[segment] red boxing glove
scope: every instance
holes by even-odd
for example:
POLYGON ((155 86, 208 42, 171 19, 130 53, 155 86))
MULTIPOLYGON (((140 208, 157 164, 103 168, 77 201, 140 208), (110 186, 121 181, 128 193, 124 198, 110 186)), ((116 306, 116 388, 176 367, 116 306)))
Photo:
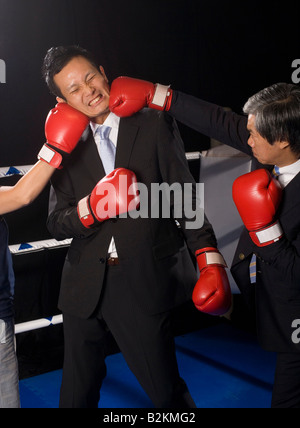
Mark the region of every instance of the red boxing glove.
POLYGON ((78 204, 77 211, 81 222, 86 228, 90 228, 98 223, 117 216, 137 209, 140 203, 136 176, 133 172, 123 168, 118 168, 99 181, 90 195, 82 199, 78 204))
POLYGON ((111 86, 109 107, 111 111, 120 117, 125 117, 133 115, 145 107, 149 107, 155 109, 163 111, 167 111, 170 109, 172 97, 172 91, 169 86, 166 86, 158 84, 154 85, 153 83, 137 79, 126 77, 119 77, 113 81, 111 86))
POLYGON ((222 256, 216 248, 207 247, 196 252, 197 261, 200 272, 200 277, 194 289, 192 299, 197 309, 202 312, 212 315, 221 316, 228 312, 232 303, 232 298, 231 289, 225 269, 227 266, 222 256))
POLYGON ((280 183, 266 169, 260 169, 244 175, 235 180, 233 187, 233 199, 236 205, 240 215, 253 241, 257 246, 262 247, 269 245, 277 241, 283 236, 283 232, 279 222, 275 220, 277 211, 282 198, 282 189, 280 183))
POLYGON ((50 111, 46 119, 45 126, 45 133, 47 141, 42 148, 38 156, 38 158, 48 163, 55 168, 60 168, 64 154, 70 154, 77 144, 80 138, 90 121, 88 117, 66 103, 58 103, 55 108, 50 111))

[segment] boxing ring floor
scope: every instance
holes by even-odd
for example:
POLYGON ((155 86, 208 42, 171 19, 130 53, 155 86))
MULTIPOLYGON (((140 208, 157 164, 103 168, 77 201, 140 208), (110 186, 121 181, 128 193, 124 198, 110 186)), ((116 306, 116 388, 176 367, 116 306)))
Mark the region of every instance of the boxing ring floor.
MULTIPOLYGON (((254 335, 238 328, 225 321, 217 325, 206 328, 181 336, 176 337, 176 347, 180 372, 187 384, 198 408, 270 408, 275 366, 275 354, 263 351, 260 347, 254 335)), ((153 407, 148 398, 127 366, 121 354, 119 353, 107 357, 107 365, 108 373, 101 390, 101 398, 98 408, 149 408, 153 407)), ((26 379, 20 381, 21 408, 58 408, 59 392, 62 374, 61 369, 26 379)))

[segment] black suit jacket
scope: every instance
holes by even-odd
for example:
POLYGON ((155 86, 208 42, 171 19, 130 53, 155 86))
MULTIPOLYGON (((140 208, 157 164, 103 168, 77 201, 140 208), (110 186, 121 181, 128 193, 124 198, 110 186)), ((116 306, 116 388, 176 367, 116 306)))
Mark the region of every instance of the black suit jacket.
MULTIPOLYGON (((48 219, 48 229, 56 239, 73 238, 63 269, 59 306, 62 311, 83 318, 91 316, 98 304, 104 281, 106 257, 110 241, 114 237, 121 266, 131 285, 124 293, 134 293, 143 308, 151 314, 162 312, 181 304, 190 298, 197 278, 196 271, 190 254, 201 248, 217 245, 211 225, 205 220, 203 227, 192 230, 186 228, 186 218, 178 218, 181 228, 176 224, 173 218, 130 218, 118 218, 104 221, 92 229, 84 228, 77 215, 77 202, 90 193, 98 181, 105 176, 104 170, 91 131, 88 130, 70 157, 64 169, 55 173, 52 182, 55 194, 55 202, 48 219)), ((174 120, 166 114, 146 109, 132 117, 120 120, 115 167, 125 167, 135 172, 138 182, 143 184, 149 191, 149 210, 151 207, 151 183, 192 183, 195 192, 195 183, 190 173, 185 156, 184 147, 174 120)))
MULTIPOLYGON (((300 323, 300 174, 298 174, 284 190, 283 200, 278 213, 278 217, 284 232, 284 238, 278 242, 263 248, 255 246, 246 230, 242 233, 233 261, 231 270, 237 284, 249 303, 255 302, 259 337, 261 345, 267 350, 279 352, 300 352, 300 330, 296 328, 300 323), (257 253, 257 285, 251 285, 249 275, 249 266, 253 253, 257 253), (299 323, 295 323, 297 319, 299 323)), ((232 112, 225 112, 223 108, 218 106, 175 91, 171 109, 169 113, 178 120, 204 134, 251 155, 252 151, 247 143, 249 136, 247 129, 247 118, 232 112)), ((256 167, 264 167, 256 161, 256 167)))

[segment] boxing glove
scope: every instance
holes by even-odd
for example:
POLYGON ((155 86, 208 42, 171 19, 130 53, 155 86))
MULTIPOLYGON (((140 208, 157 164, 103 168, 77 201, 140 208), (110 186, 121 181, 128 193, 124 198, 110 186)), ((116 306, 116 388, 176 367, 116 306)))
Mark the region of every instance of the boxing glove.
POLYGON ((70 154, 77 144, 82 134, 89 123, 89 120, 87 116, 75 109, 66 103, 58 103, 55 108, 50 111, 45 122, 45 134, 47 142, 44 145, 39 153, 38 158, 46 162, 55 168, 61 168, 62 161, 65 154, 70 154))
POLYGON ((212 315, 221 316, 228 312, 232 303, 232 297, 231 290, 227 274, 225 269, 227 266, 222 256, 216 248, 209 247, 197 251, 196 254, 197 261, 200 273, 200 277, 195 286, 192 297, 195 307, 200 311, 212 315))
POLYGON ((78 215, 83 225, 87 228, 92 227, 108 219, 137 209, 140 203, 136 176, 133 172, 123 168, 117 168, 97 183, 91 194, 79 201, 77 208, 78 215))
POLYGON ((233 199, 245 226, 249 232, 251 238, 256 245, 261 247, 267 246, 277 241, 283 236, 283 232, 279 223, 276 219, 276 214, 282 198, 282 188, 279 182, 266 169, 260 169, 244 175, 235 180, 233 187, 233 199))
POLYGON ((166 86, 128 77, 119 77, 112 82, 110 93, 109 109, 119 117, 125 117, 130 116, 141 110, 142 108, 147 107, 163 111, 167 111, 170 109, 172 97, 172 91, 169 86, 166 86))

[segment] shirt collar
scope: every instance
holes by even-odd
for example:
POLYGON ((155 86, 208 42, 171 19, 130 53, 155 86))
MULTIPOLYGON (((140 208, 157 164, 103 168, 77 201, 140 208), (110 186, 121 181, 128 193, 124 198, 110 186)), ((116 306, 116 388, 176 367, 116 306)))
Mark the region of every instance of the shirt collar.
POLYGON ((275 166, 276 173, 279 175, 278 179, 279 181, 284 187, 287 186, 300 171, 300 159, 293 164, 283 167, 278 168, 280 167, 275 166))
MULTIPOLYGON (((120 117, 116 116, 114 113, 110 112, 109 116, 106 119, 102 125, 109 126, 113 129, 114 129, 118 130, 120 121, 120 117)), ((90 124, 91 130, 92 128, 93 135, 95 135, 96 131, 100 125, 96 123, 91 121, 90 124)))

